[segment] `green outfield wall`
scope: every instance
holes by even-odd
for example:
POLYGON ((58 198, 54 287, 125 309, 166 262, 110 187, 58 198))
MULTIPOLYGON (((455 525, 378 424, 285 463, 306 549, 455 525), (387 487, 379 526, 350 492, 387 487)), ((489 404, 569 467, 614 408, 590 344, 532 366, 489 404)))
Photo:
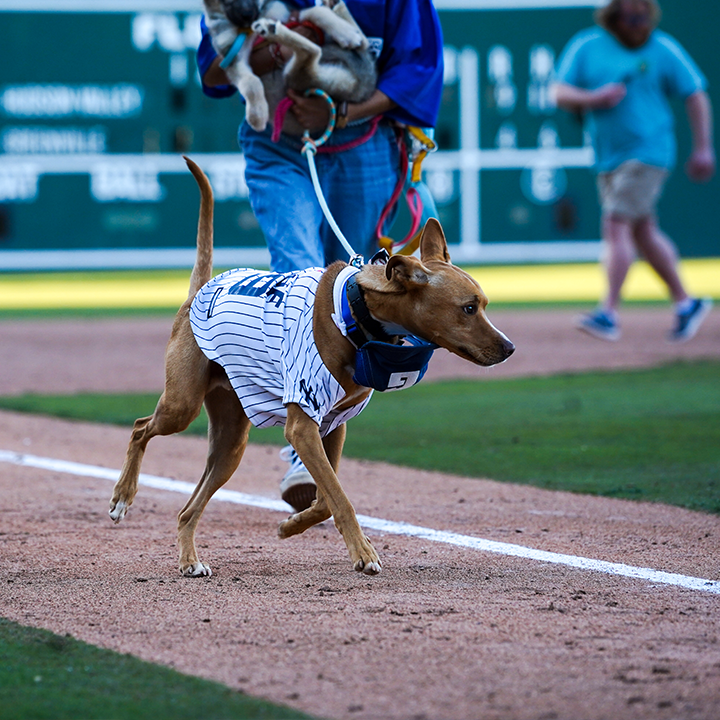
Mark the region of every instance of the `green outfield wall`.
MULTIPOLYGON (((182 266, 191 264, 199 194, 180 156, 188 153, 208 172, 215 190, 218 263, 228 265, 261 264, 267 261, 264 241, 250 210, 236 135, 244 111, 240 99, 212 100, 201 93, 194 59, 201 3, 195 0, 0 0, 0 270, 182 266)), ((548 91, 554 63, 569 36, 592 22, 593 0, 437 0, 444 32, 446 69, 443 102, 436 134, 440 150, 425 161, 425 178, 435 198, 456 260, 477 263, 590 261, 597 259, 599 215, 591 169, 592 153, 579 120, 553 107, 548 91)), ((720 256, 720 179, 699 187, 683 176, 682 162, 689 152, 690 134, 682 103, 676 103, 680 164, 670 181, 661 204, 661 221, 686 257, 720 256)), ((664 0, 662 28, 679 38, 707 74, 716 108, 720 61, 716 47, 720 8, 714 3, 664 0)), ((406 218, 401 212, 394 233, 404 235, 406 218)))

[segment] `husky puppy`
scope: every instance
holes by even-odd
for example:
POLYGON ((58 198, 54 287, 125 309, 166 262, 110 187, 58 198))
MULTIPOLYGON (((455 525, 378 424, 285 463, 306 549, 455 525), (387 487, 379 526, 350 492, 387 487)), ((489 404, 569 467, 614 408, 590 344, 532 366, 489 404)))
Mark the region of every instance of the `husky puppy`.
MULTIPOLYGON (((310 88, 321 88, 336 101, 361 102, 369 98, 376 86, 377 74, 368 41, 356 23, 342 0, 331 6, 332 0, 324 0, 324 4, 299 11, 299 21, 311 23, 321 29, 326 38, 322 47, 284 26, 291 16, 290 7, 280 0, 204 0, 206 22, 214 47, 219 54, 226 55, 239 35, 245 32, 245 40, 239 52, 224 70, 246 101, 246 118, 253 130, 262 131, 289 88, 301 93, 310 88), (293 55, 281 72, 270 72, 258 78, 250 68, 250 56, 257 37, 291 48, 293 55)), ((288 114, 286 129, 293 134, 301 134, 303 128, 288 114)))

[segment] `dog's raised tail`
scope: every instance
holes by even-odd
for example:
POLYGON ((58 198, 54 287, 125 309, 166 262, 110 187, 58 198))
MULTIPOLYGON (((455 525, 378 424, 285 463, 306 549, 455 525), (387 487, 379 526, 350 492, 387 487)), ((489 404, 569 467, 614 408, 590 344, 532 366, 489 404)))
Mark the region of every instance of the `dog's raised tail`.
POLYGON ((200 190, 201 197, 197 237, 197 249, 195 263, 191 275, 188 299, 193 299, 199 289, 211 279, 213 263, 213 220, 214 202, 212 188, 208 179, 200 167, 193 161, 187 157, 183 156, 189 169, 195 178, 200 190))

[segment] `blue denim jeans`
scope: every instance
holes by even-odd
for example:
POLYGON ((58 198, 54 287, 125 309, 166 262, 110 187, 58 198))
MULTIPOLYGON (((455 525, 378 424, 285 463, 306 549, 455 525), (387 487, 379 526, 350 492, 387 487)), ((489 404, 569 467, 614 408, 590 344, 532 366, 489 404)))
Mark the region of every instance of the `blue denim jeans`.
MULTIPOLYGON (((323 267, 339 259, 348 260, 347 254, 324 218, 312 184, 307 160, 300 152, 302 145, 300 140, 283 135, 278 143, 272 143, 270 128, 260 134, 243 122, 239 131, 239 139, 246 161, 246 179, 252 208, 266 239, 271 258, 271 270, 278 272, 288 272, 313 267, 323 267)), ((335 220, 354 250, 368 259, 378 250, 375 235, 376 224, 395 187, 399 172, 399 158, 393 127, 382 121, 374 136, 356 148, 335 153, 318 153, 315 158, 320 182, 326 201, 335 220)), ((360 137, 368 131, 369 123, 334 131, 328 145, 341 145, 360 137)), ((383 231, 387 230, 392 221, 391 215, 383 231)))

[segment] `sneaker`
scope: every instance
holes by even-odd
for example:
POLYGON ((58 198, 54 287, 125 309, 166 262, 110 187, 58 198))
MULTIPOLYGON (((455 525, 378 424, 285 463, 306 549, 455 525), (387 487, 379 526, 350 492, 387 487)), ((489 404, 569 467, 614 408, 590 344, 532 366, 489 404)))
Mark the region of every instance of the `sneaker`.
POLYGON ((692 302, 688 310, 682 313, 678 312, 675 317, 675 327, 668 333, 667 337, 668 341, 678 343, 686 341, 693 337, 708 314, 713 305, 712 300, 708 298, 700 299, 695 298, 692 302))
POLYGON ((576 321, 575 327, 597 338, 610 341, 615 341, 619 340, 621 333, 619 325, 608 313, 599 309, 594 312, 581 316, 576 321))
POLYGON ((292 446, 288 445, 280 451, 280 459, 291 464, 280 484, 280 490, 282 499, 294 508, 296 512, 300 512, 310 507, 316 496, 316 485, 312 477, 305 467, 292 446))

